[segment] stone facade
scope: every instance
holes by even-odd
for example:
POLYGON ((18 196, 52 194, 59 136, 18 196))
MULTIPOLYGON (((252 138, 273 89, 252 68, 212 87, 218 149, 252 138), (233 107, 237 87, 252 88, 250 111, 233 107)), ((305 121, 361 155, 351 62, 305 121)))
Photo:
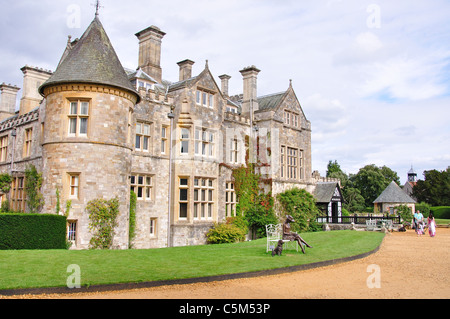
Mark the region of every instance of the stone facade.
MULTIPOLYGON (((0 163, 0 171, 22 176, 27 164, 34 164, 43 175, 44 183, 42 190, 45 202, 42 213, 55 213, 58 188, 62 209, 68 200, 72 201, 68 228, 74 249, 87 249, 91 237, 86 207, 89 201, 96 198, 119 198, 120 210, 114 243, 115 248, 152 248, 206 244, 206 234, 213 224, 235 214, 236 202, 231 170, 246 163, 246 139, 260 146, 250 150, 250 159, 261 163, 260 172, 267 181, 266 190, 276 194, 293 187, 301 187, 313 192, 317 181, 312 176, 311 153, 311 124, 306 117, 290 82, 287 91, 261 97, 257 97, 257 79, 259 71, 255 66, 242 69, 243 94, 229 96, 228 84, 231 77, 225 74, 219 76, 221 82, 219 86, 206 63, 202 73, 192 76, 193 60, 179 61, 180 77, 174 82, 162 80, 161 47, 164 33, 155 25, 135 34, 139 41, 139 57, 137 70, 122 70, 117 62, 109 71, 107 60, 101 74, 92 73, 88 66, 75 63, 78 54, 83 54, 89 58, 96 54, 83 41, 84 37, 94 37, 99 34, 99 41, 108 41, 97 17, 78 43, 69 43, 54 74, 48 73, 51 78, 40 87, 42 98, 30 112, 28 107, 0 123, 0 138, 5 137, 5 156, 0 163), (128 241, 130 197, 130 188, 137 194, 136 234, 132 244, 128 241), (69 71, 71 63, 90 74, 90 79, 72 77, 69 71), (25 157, 23 149, 31 138, 31 149, 25 157), (116 81, 125 71, 128 83, 116 81), (111 83, 107 76, 118 72, 111 83), (32 137, 26 134, 28 128, 32 128, 32 137)), ((24 76, 24 87, 28 87, 30 78, 24 76)), ((104 45, 110 51, 109 43, 100 43, 96 46, 104 45)))

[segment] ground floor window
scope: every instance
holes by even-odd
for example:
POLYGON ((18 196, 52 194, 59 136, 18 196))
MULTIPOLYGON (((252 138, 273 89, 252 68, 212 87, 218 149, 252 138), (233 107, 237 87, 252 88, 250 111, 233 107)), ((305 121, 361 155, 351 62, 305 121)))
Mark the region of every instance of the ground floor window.
POLYGON ((214 193, 213 180, 208 178, 201 178, 199 177, 194 179, 194 209, 193 218, 205 220, 206 219, 212 219, 213 215, 214 203, 214 193))
POLYGON ((187 219, 188 214, 189 194, 189 179, 187 178, 180 178, 179 181, 179 192, 178 196, 179 202, 179 218, 182 219, 187 219))
POLYGON ((77 221, 70 220, 69 222, 68 220, 68 240, 71 241, 76 242, 77 232, 77 221))
POLYGON ((156 237, 157 235, 157 219, 155 218, 150 218, 150 232, 149 230, 150 237, 156 237))
POLYGON ((225 201, 226 205, 226 217, 235 217, 236 215, 236 210, 237 200, 235 191, 234 187, 234 183, 230 182, 227 182, 226 185, 225 201))
POLYGON ((152 200, 153 186, 153 177, 148 175, 137 174, 133 174, 134 175, 131 175, 130 180, 131 190, 135 193, 136 193, 138 201, 139 200, 152 200))
POLYGON ((11 198, 10 196, 11 201, 10 206, 11 204, 11 210, 16 211, 20 211, 24 212, 25 210, 26 198, 25 191, 24 186, 25 188, 25 178, 24 176, 21 176, 17 177, 13 177, 12 179, 11 190, 11 198))

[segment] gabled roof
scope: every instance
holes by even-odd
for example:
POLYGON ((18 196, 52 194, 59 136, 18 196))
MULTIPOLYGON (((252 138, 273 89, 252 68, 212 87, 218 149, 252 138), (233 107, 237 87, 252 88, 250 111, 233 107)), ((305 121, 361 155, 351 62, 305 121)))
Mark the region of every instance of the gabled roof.
POLYGON ((280 92, 282 93, 277 93, 260 97, 258 97, 259 110, 265 110, 276 109, 283 99, 287 92, 280 92))
POLYGON ((414 203, 417 202, 408 195, 393 181, 388 185, 388 186, 373 203, 414 203))
POLYGON ((183 88, 191 86, 191 84, 196 82, 198 80, 199 76, 195 76, 185 80, 169 84, 169 92, 175 91, 183 88))
POLYGON ((336 182, 319 182, 317 184, 313 194, 315 198, 317 203, 329 203, 331 200, 333 196, 336 189, 336 188, 340 189, 339 184, 336 182))
POLYGON ((74 45, 63 59, 54 73, 38 90, 42 96, 45 88, 52 85, 68 83, 87 83, 108 85, 123 89, 137 96, 139 102, 139 95, 133 88, 101 23, 97 15, 78 42, 74 45))
POLYGON ((292 82, 291 81, 289 87, 286 91, 272 94, 259 97, 258 98, 259 109, 255 113, 261 112, 272 111, 278 111, 284 100, 291 94, 298 103, 299 108, 298 112, 299 110, 307 122, 307 119, 302 108, 298 99, 292 86, 292 82))
POLYGON ((205 67, 203 71, 198 75, 185 80, 180 81, 172 83, 170 83, 168 90, 168 92, 171 92, 179 90, 185 88, 190 88, 205 77, 205 75, 209 75, 214 85, 216 90, 223 96, 223 94, 220 89, 215 80, 213 75, 212 75, 210 69, 209 71, 208 61, 206 61, 205 67))

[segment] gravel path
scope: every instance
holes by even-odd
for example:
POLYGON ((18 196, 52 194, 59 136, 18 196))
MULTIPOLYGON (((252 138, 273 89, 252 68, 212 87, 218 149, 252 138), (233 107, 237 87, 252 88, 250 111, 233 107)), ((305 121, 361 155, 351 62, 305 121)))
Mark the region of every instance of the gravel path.
POLYGON ((167 286, 143 289, 84 294, 60 295, 27 296, 31 298, 40 298, 121 299, 274 299, 326 299, 333 298, 378 299, 405 298, 424 299, 431 298, 446 299, 450 298, 450 228, 438 228, 436 237, 432 238, 427 235, 419 237, 410 229, 405 233, 393 233, 386 236, 379 251, 365 258, 341 264, 291 273, 263 277, 231 280, 217 282, 167 286))

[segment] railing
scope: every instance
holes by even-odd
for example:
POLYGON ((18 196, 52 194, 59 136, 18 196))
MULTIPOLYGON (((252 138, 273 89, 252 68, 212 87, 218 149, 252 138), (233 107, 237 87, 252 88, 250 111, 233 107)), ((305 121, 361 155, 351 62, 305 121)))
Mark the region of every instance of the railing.
POLYGON ((400 224, 401 220, 399 216, 383 216, 363 215, 355 215, 351 216, 318 216, 316 221, 320 223, 341 224, 352 224, 350 223, 359 224, 366 224, 366 220, 392 220, 394 224, 400 224))

